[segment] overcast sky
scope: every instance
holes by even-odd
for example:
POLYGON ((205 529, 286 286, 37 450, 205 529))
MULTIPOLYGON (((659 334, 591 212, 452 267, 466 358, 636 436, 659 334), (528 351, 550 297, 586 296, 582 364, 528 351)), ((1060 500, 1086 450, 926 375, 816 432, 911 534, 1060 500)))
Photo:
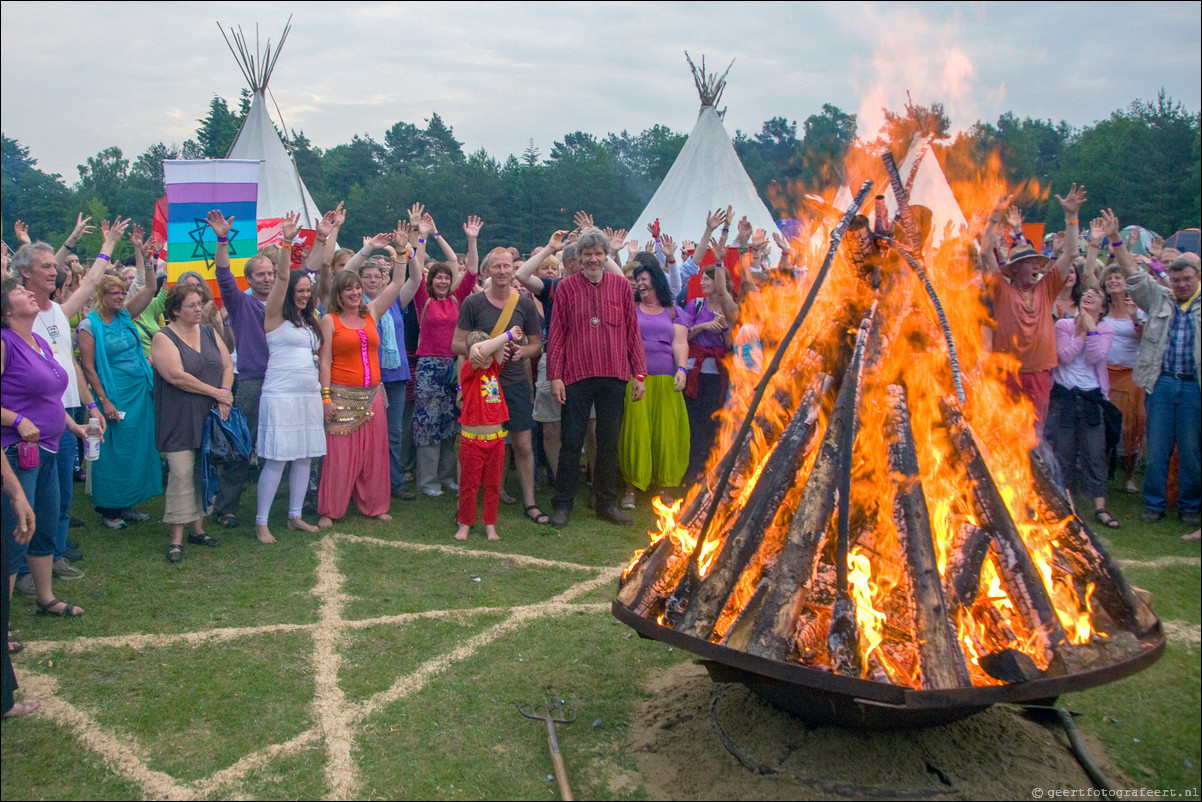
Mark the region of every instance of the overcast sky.
POLYGON ((0 129, 29 149, 41 168, 77 181, 76 164, 114 144, 131 160, 156 141, 179 145, 192 135, 215 93, 235 103, 244 81, 218 30, 217 22, 275 42, 291 12, 294 24, 270 86, 287 127, 303 131, 317 147, 328 148, 366 133, 382 143, 385 131, 399 120, 422 126, 433 111, 439 113, 469 153, 483 148, 500 161, 533 143, 545 158, 566 132, 639 132, 657 123, 687 133, 699 106, 683 52, 721 71, 734 59, 725 96, 727 130, 754 133, 773 115, 801 122, 827 102, 859 115, 859 135, 873 136, 881 125, 880 107, 902 108, 908 89, 917 103, 943 102, 957 130, 1006 112, 1087 126, 1138 99, 1154 99, 1161 87, 1193 113, 1202 106, 1202 3, 586 3, 103 3, 3 2, 0 129))

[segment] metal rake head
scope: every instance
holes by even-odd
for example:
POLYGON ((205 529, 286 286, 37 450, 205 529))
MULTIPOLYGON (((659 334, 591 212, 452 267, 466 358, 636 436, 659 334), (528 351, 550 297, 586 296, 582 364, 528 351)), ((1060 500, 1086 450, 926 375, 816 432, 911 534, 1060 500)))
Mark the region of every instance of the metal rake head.
POLYGON ((576 719, 576 712, 562 702, 551 705, 538 705, 528 704, 524 705, 514 702, 515 706, 523 716, 529 719, 543 721, 548 721, 558 724, 573 723, 576 719))

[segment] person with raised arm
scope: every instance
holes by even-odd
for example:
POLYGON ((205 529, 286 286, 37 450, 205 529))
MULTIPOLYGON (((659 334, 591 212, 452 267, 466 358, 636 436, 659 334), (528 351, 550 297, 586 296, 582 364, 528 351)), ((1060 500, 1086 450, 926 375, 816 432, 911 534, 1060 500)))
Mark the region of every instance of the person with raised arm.
POLYGON ((287 527, 291 530, 318 532, 318 527, 303 521, 302 512, 312 459, 326 455, 326 443, 318 365, 322 334, 315 311, 316 303, 312 279, 303 271, 290 271, 291 251, 299 230, 297 214, 291 213, 282 220, 282 241, 277 266, 280 275, 289 277, 273 284, 264 309, 264 324, 269 356, 261 394, 257 447, 259 457, 264 460, 257 487, 256 538, 263 543, 276 543, 268 525, 269 512, 286 465, 290 465, 287 527))
MULTIPOLYGON (((207 220, 217 239, 214 257, 216 279, 224 307, 228 314, 237 347, 237 372, 234 388, 234 405, 245 416, 253 440, 257 433, 260 395, 266 368, 268 352, 264 327, 264 313, 266 300, 275 281, 288 279, 276 276, 276 267, 271 259, 263 255, 255 255, 244 264, 243 273, 250 290, 249 294, 242 291, 230 269, 229 236, 234 218, 226 219, 219 210, 211 210, 207 220)), ((236 526, 240 500, 249 475, 249 461, 236 460, 223 468, 218 492, 213 511, 219 524, 227 529, 236 526)))
POLYGON ((135 505, 163 493, 161 465, 154 443, 155 422, 152 398, 153 374, 145 356, 133 318, 141 314, 155 294, 154 264, 144 265, 142 257, 142 228, 136 224, 130 232, 137 259, 147 274, 146 285, 131 297, 122 278, 106 274, 100 281, 93 297, 93 310, 77 329, 82 368, 107 421, 99 456, 91 465, 91 500, 109 529, 124 529, 127 521, 148 521, 150 516, 135 509, 135 505))
POLYGON ((568 525, 579 479, 579 462, 591 408, 596 407, 597 458, 593 486, 598 517, 616 524, 628 525, 632 518, 618 507, 618 468, 617 447, 627 382, 632 380, 631 397, 635 403, 643 399, 646 360, 629 283, 605 270, 611 243, 603 232, 595 228, 585 228, 578 242, 581 271, 559 283, 550 330, 548 374, 555 399, 563 406, 563 443, 557 468, 552 525, 558 528, 568 525))
MULTIPOLYGON (((1056 196, 1065 218, 1064 248, 1050 270, 1046 270, 1051 261, 1037 252, 1025 240, 1017 241, 1010 251, 1005 270, 1011 280, 1006 282, 992 247, 983 250, 987 286, 991 296, 996 324, 993 337, 994 351, 1015 355, 1021 364, 1012 389, 1028 398, 1034 406, 1036 434, 1042 438, 1052 386, 1052 371, 1058 364, 1053 313, 1056 298, 1066 282, 1078 251, 1079 211, 1087 197, 1085 187, 1074 183, 1065 197, 1056 196)), ((1004 225, 1009 198, 1004 198, 992 214, 985 235, 989 240, 998 226, 1004 225)))
MULTIPOLYGON (((378 353, 380 338, 377 322, 396 299, 405 281, 405 271, 394 270, 391 281, 374 300, 367 301, 360 277, 352 270, 343 270, 334 276, 326 315, 320 321, 321 338, 319 372, 327 446, 318 495, 319 527, 326 528, 345 515, 352 496, 362 515, 388 521, 390 501, 386 413, 383 400, 378 353)), ((380 234, 375 238, 408 249, 408 242, 397 242, 393 234, 380 234)), ((409 261, 416 260, 416 253, 409 250, 409 261)))
POLYGON ((1135 382, 1145 390, 1148 459, 1142 491, 1145 508, 1140 520, 1151 524, 1165 518, 1167 505, 1167 476, 1171 454, 1176 447, 1179 461, 1177 510, 1183 523, 1197 527, 1202 503, 1202 325, 1202 304, 1197 256, 1177 258, 1168 265, 1168 288, 1159 285, 1149 273, 1138 269, 1133 256, 1121 238, 1118 218, 1108 209, 1102 215, 1108 238, 1114 243, 1115 256, 1124 273, 1127 292, 1147 317, 1133 372, 1135 382))
MULTIPOLYGON (((473 215, 463 227, 468 240, 468 258, 464 266, 471 279, 461 277, 457 260, 429 263, 427 273, 414 298, 415 311, 420 325, 414 386, 413 440, 416 451, 416 488, 427 497, 440 497, 445 490, 458 490, 456 460, 454 448, 458 424, 458 411, 455 405, 456 374, 453 341, 462 302, 472 293, 478 268, 478 253, 476 241, 483 223, 473 215)), ((418 233, 419 264, 424 261, 427 236, 433 229, 432 221, 425 218, 421 204, 414 204, 409 211, 411 227, 418 233)))
POLYGON ((1142 451, 1146 427, 1145 396, 1143 389, 1135 382, 1133 372, 1146 317, 1126 292, 1124 274, 1121 265, 1111 264, 1102 272, 1102 286, 1107 296, 1108 308, 1105 320, 1114 330, 1115 334, 1107 354, 1107 364, 1110 386, 1110 402, 1122 412, 1121 436, 1117 446, 1117 455, 1123 467, 1123 490, 1130 493, 1140 492, 1133 479, 1137 461, 1142 451))

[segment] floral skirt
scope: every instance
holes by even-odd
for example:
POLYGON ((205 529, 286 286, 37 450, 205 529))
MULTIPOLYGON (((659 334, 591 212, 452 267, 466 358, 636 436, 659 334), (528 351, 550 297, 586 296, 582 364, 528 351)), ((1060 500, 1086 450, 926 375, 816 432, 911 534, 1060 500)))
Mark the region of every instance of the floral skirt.
POLYGON ((455 401, 455 385, 448 381, 455 362, 455 358, 429 357, 418 357, 414 387, 413 441, 417 447, 436 445, 458 434, 458 412, 455 401))

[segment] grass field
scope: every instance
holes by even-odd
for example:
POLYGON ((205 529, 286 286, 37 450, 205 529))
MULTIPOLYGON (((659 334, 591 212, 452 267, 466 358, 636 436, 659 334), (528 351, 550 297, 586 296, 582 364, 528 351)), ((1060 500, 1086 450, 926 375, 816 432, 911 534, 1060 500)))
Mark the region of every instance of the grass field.
MULTIPOLYGON (((278 545, 262 547, 253 537, 252 493, 246 494, 241 527, 227 531, 208 523, 221 547, 185 546, 183 563, 166 563, 164 527, 154 521, 111 533, 78 496, 75 511, 88 525, 71 531, 83 544, 85 579, 56 585, 57 593, 88 611, 78 621, 35 616, 32 599, 14 596, 13 630, 27 648, 13 659, 24 697, 43 700, 41 713, 2 725, 2 799, 244 798, 344 798, 557 799, 542 725, 519 717, 514 702, 567 701, 579 717, 559 737, 577 798, 645 799, 627 734, 651 673, 691 657, 635 635, 608 614, 620 568, 645 541, 650 516, 642 499, 634 527, 623 529, 600 523, 580 504, 570 527, 559 531, 526 523, 518 507, 502 507, 499 543, 487 543, 479 527, 462 547, 452 541, 453 496, 393 504, 394 523, 384 524, 350 515, 327 535, 292 532, 273 519, 278 545)), ((1110 506, 1126 524, 1106 537, 1133 583, 1150 591, 1170 639, 1164 656, 1153 668, 1126 680, 1062 699, 1137 785, 1198 793, 1200 757, 1199 544, 1181 542, 1179 523, 1139 524, 1137 498, 1116 493, 1110 506)), ((161 498, 143 508, 158 519, 161 498)))

